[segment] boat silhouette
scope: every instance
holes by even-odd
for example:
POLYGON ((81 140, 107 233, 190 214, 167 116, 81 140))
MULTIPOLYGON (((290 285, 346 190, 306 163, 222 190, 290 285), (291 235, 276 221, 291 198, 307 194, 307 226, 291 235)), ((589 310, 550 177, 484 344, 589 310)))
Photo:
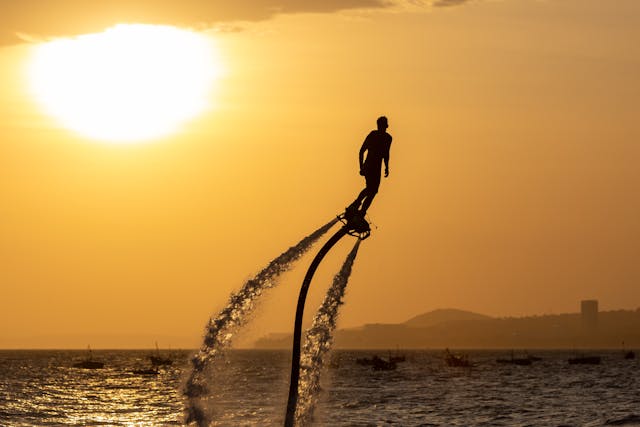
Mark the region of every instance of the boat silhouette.
POLYGON ((104 363, 99 361, 93 360, 92 351, 88 345, 88 356, 83 360, 79 362, 73 364, 73 368, 88 369, 101 369, 104 367, 104 363))
POLYGON ((157 342, 155 343, 156 347, 156 354, 149 355, 149 359, 153 367, 162 366, 167 366, 172 365, 173 361, 170 357, 162 357, 159 350, 157 342))
POLYGON ((531 365, 532 363, 532 358, 528 356, 524 358, 520 357, 520 358, 515 357, 513 351, 511 351, 511 357, 507 359, 501 358, 496 359, 496 362, 500 364, 510 364, 524 366, 531 365))
POLYGON ((597 356, 576 356, 578 357, 569 358, 568 361, 569 364, 600 364, 601 360, 601 357, 597 356))
POLYGON ((451 353, 447 347, 445 350, 445 356, 444 360, 448 367, 471 367, 471 363, 469 360, 467 355, 456 355, 451 353))
POLYGON ((357 358, 355 363, 365 366, 372 366, 373 370, 377 371, 381 371, 394 370, 398 367, 396 361, 392 360, 391 359, 387 361, 383 359, 376 355, 371 358, 357 358))
POLYGON ((627 350, 625 347, 625 343, 623 340, 622 345, 622 350, 624 359, 631 360, 631 359, 635 359, 636 355, 634 351, 632 350, 627 350))
POLYGON ((158 375, 159 373, 158 369, 156 368, 148 368, 146 369, 135 369, 131 371, 133 374, 138 375, 158 375))

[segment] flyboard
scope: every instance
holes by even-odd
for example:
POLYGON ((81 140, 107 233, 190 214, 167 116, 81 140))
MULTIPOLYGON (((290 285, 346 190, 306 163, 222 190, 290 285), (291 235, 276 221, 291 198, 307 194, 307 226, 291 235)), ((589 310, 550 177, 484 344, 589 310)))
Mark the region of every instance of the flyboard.
POLYGON ((337 217, 343 225, 324 245, 319 251, 310 265, 305 276, 300 290, 295 317, 293 341, 292 354, 292 360, 288 401, 284 425, 286 427, 293 427, 295 419, 298 397, 298 389, 300 373, 301 344, 302 322, 306 298, 311 281, 319 265, 325 256, 338 241, 347 234, 363 240, 369 237, 371 232, 370 224, 365 218, 364 213, 350 207, 337 217))
POLYGON ((363 240, 369 237, 371 231, 369 222, 365 218, 365 214, 362 212, 348 207, 343 214, 338 215, 338 219, 343 223, 343 228, 346 229, 346 233, 363 240))

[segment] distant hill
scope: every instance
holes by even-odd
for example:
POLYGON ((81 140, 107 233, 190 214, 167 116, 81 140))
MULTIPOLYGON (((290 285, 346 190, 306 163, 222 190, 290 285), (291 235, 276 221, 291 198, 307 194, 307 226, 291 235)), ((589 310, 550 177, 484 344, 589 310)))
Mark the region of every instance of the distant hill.
MULTIPOLYGON (((494 318, 475 313, 452 309, 445 309, 425 313, 400 324, 368 324, 361 327, 337 330, 334 334, 334 348, 353 349, 426 348, 547 348, 621 348, 623 340, 628 348, 640 348, 640 309, 634 311, 624 310, 598 312, 597 326, 593 329, 585 329, 580 313, 569 313, 565 314, 512 318, 494 318)), ((256 341, 255 346, 259 348, 290 348, 292 341, 291 334, 272 334, 256 341)))
POLYGON ((415 327, 422 327, 420 328, 430 327, 441 323, 453 321, 468 321, 489 320, 493 318, 485 315, 457 309, 437 309, 414 317, 404 322, 404 326, 415 327))

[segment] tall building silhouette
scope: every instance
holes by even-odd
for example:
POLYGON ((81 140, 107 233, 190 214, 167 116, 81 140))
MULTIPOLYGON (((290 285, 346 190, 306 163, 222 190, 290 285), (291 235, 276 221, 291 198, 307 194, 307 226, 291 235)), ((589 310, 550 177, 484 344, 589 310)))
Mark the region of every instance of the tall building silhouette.
POLYGON ((592 332, 596 330, 598 321, 598 300, 581 300, 581 317, 583 330, 586 332, 592 332))

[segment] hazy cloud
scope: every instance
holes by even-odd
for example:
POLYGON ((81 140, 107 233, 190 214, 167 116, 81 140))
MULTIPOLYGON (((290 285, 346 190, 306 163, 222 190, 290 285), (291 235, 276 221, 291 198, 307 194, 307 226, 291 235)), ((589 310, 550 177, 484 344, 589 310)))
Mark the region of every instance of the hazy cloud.
POLYGON ((470 1, 471 0, 436 0, 431 4, 435 7, 442 7, 457 6, 470 1))
POLYGON ((421 8, 434 7, 441 7, 456 6, 461 5, 465 3, 471 2, 473 0, 395 0, 395 4, 402 6, 406 6, 409 8, 413 8, 417 7, 421 8))
POLYGON ((17 1, 4 1, 0 3, 0 46, 18 43, 23 38, 17 35, 26 35, 30 38, 37 37, 49 38, 59 36, 69 36, 100 31, 119 22, 131 22, 207 28, 220 26, 225 29, 225 24, 240 21, 258 21, 268 19, 278 14, 309 13, 328 13, 352 9, 382 9, 393 6, 392 0, 220 0, 185 0, 178 2, 171 0, 21 0, 17 1))
POLYGON ((329 13, 357 9, 370 10, 401 9, 405 6, 421 8, 455 6, 471 0, 207 0, 128 0, 20 0, 0 2, 0 47, 18 43, 22 41, 31 41, 64 36, 71 36, 101 31, 118 23, 125 22, 172 25, 203 29, 215 29, 222 32, 241 31, 236 22, 255 22, 269 19, 279 14, 312 13, 329 13))

